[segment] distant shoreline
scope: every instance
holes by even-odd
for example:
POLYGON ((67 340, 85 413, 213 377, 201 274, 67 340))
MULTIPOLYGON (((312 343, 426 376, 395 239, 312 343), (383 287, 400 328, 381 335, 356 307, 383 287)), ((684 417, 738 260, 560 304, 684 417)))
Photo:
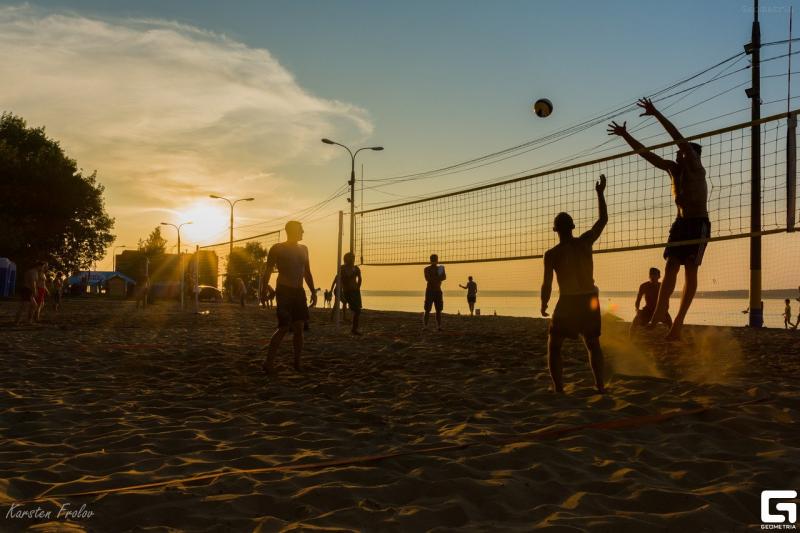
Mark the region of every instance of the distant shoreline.
MULTIPOLYGON (((749 290, 741 290, 715 291, 698 291, 695 298, 720 299, 749 299, 749 290)), ((362 290, 364 296, 418 297, 424 297, 424 291, 362 290)), ((499 291, 485 290, 479 292, 479 296, 506 297, 540 297, 540 291, 499 291)), ((762 299, 782 299, 789 298, 793 300, 797 297, 797 288, 789 289, 771 289, 762 291, 762 299)), ((606 291, 600 290, 600 296, 625 297, 633 297, 637 296, 637 291, 606 291)), ((444 295, 449 296, 463 296, 467 293, 463 290, 445 290, 444 295)), ((672 297, 680 297, 680 291, 676 291, 672 297)))

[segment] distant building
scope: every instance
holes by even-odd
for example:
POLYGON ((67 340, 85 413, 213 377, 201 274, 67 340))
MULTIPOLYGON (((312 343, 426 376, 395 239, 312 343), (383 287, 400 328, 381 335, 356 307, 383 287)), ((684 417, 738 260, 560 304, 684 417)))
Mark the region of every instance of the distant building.
MULTIPOLYGON (((138 281, 142 279, 147 271, 152 287, 160 285, 168 286, 180 284, 181 272, 180 263, 181 257, 184 264, 183 270, 187 277, 185 281, 186 285, 190 285, 192 280, 188 279, 190 268, 190 262, 194 260, 196 254, 160 254, 151 257, 148 266, 146 257, 142 251, 126 250, 116 256, 116 271, 138 281)), ((218 273, 218 257, 214 251, 200 250, 198 258, 199 262, 198 276, 199 284, 217 287, 218 273)))
POLYGON ((0 258, 0 297, 9 297, 14 296, 16 279, 16 264, 7 258, 0 258))
POLYGON ((66 290, 68 294, 79 295, 88 293, 93 294, 107 294, 118 297, 126 297, 135 285, 135 280, 118 272, 110 271, 80 271, 67 279, 67 286, 66 290), (110 286, 114 287, 113 294, 109 290, 110 286))

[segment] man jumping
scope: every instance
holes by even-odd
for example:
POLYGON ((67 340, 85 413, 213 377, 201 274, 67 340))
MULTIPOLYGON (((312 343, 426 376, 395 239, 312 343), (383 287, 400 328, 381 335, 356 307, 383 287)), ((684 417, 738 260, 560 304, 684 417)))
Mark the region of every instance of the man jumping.
POLYGON ((269 284, 273 270, 277 265, 278 275, 275 292, 278 323, 278 328, 271 337, 266 358, 261 368, 269 375, 274 375, 274 360, 283 338, 291 329, 293 333, 294 365, 296 370, 301 371, 300 357, 303 346, 303 329, 309 315, 303 283, 305 281, 311 292, 311 305, 316 304, 317 295, 310 268, 309 255, 307 246, 299 244, 304 232, 301 223, 296 221, 288 221, 285 227, 287 240, 271 247, 267 257, 265 286, 269 284))
POLYGON ((559 288, 559 298, 549 327, 548 346, 548 364, 555 393, 563 393, 561 347, 565 338, 576 338, 581 335, 588 351, 596 388, 600 393, 604 393, 603 368, 604 361, 599 339, 601 332, 601 318, 599 306, 598 289, 594 284, 593 271, 592 245, 600 236, 608 221, 607 208, 604 196, 606 177, 602 174, 596 186, 600 216, 592 228, 577 238, 573 237, 574 223, 569 214, 562 212, 555 217, 553 230, 558 233, 559 244, 544 253, 544 277, 541 293, 541 315, 547 317, 547 308, 552 289, 553 272, 555 272, 559 288))
POLYGON ((667 172, 671 178, 672 190, 677 208, 677 217, 670 229, 668 243, 664 253, 666 263, 664 276, 655 310, 649 324, 653 326, 665 320, 670 297, 674 291, 677 275, 682 264, 684 266, 685 280, 679 309, 667 336, 667 340, 680 340, 682 326, 697 289, 698 268, 701 264, 710 233, 710 224, 707 208, 708 193, 705 170, 701 162, 701 146, 696 143, 687 142, 673 124, 660 113, 649 99, 643 98, 636 103, 643 111, 640 116, 654 116, 677 143, 678 149, 675 161, 667 161, 649 151, 626 131, 626 122, 622 126, 613 121, 608 128, 608 134, 620 136, 645 159, 656 167, 667 172), (701 241, 683 245, 670 245, 683 241, 701 241))

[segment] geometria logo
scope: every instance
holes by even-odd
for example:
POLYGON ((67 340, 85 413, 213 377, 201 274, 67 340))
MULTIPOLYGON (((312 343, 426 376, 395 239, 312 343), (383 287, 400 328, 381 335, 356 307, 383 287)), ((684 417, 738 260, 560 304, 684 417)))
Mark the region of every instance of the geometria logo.
POLYGON ((762 522, 761 529, 790 530, 797 530, 797 503, 788 500, 793 500, 797 499, 798 493, 794 490, 766 490, 761 492, 761 518, 762 522))

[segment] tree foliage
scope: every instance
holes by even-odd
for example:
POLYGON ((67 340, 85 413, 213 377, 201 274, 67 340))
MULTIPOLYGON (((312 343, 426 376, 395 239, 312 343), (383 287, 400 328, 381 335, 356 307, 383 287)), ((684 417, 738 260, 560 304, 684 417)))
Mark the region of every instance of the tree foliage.
POLYGON ((0 256, 7 256, 23 269, 38 260, 46 260, 52 267, 67 272, 86 269, 94 262, 103 258, 107 249, 114 239, 112 232, 114 221, 106 212, 103 195, 104 187, 98 183, 96 172, 86 176, 74 160, 66 155, 58 142, 46 136, 44 128, 30 128, 22 118, 9 113, 3 113, 0 117, 0 256))
POLYGON ((268 252, 260 242, 249 242, 243 247, 234 247, 233 252, 228 258, 225 286, 229 285, 229 281, 234 280, 240 276, 247 283, 251 283, 257 280, 259 272, 266 258, 268 252))
POLYGON ((145 256, 150 257, 166 253, 167 240, 162 235, 160 226, 156 226, 154 229, 145 240, 139 239, 138 246, 139 251, 143 252, 145 256))

